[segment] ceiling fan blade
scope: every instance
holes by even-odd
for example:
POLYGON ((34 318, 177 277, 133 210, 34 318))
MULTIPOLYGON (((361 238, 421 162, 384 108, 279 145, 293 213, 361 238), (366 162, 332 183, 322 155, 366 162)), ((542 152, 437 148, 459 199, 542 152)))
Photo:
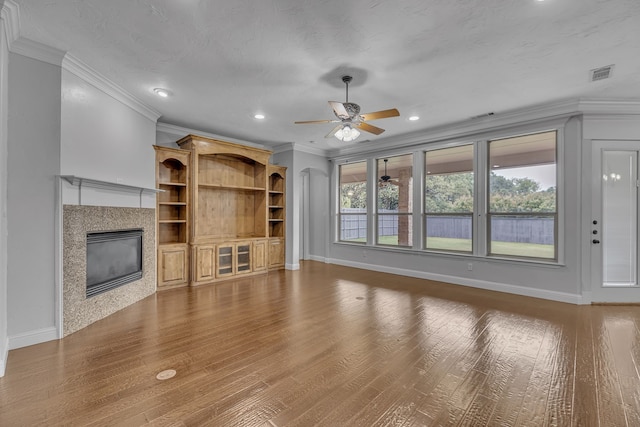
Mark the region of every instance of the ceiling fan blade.
POLYGON ((337 120, 313 120, 311 121, 297 121, 293 123, 296 124, 314 124, 327 123, 331 123, 340 122, 337 120))
POLYGON ((337 117, 341 119, 349 119, 350 117, 349 113, 348 112, 344 106, 343 103, 334 101, 329 101, 329 103, 337 117))
POLYGON ((373 134, 378 135, 384 132, 385 130, 381 128, 371 125, 367 123, 360 122, 358 123, 353 123, 353 125, 362 130, 373 134))
POLYGON ((398 110, 394 108, 394 109, 383 110, 375 112, 360 114, 360 116, 363 121, 380 119, 384 118, 393 117, 399 116, 400 114, 398 110))
POLYGON ((329 138, 333 137, 336 133, 337 132, 342 128, 342 124, 341 124, 337 126, 332 130, 332 131, 325 136, 325 138, 329 138))

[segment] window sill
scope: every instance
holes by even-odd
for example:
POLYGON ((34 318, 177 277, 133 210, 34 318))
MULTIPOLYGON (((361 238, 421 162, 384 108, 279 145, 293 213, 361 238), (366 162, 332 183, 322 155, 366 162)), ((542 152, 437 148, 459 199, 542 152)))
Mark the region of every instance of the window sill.
POLYGON ((385 252, 389 252, 401 254, 422 255, 432 256, 442 258, 476 261, 481 261, 499 264, 526 265, 536 266, 548 268, 561 268, 567 265, 556 261, 551 261, 522 258, 516 258, 492 256, 480 256, 461 253, 445 252, 407 248, 376 245, 368 245, 364 243, 354 243, 339 241, 333 242, 334 246, 335 245, 385 252))

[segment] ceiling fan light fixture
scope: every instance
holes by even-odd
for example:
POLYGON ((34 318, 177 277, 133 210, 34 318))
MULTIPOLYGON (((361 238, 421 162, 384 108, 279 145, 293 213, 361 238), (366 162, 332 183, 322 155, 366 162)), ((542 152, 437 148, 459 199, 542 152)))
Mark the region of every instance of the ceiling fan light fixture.
POLYGON ((355 128, 348 124, 345 124, 342 128, 337 131, 334 136, 341 141, 345 142, 349 142, 355 140, 361 133, 355 128))
POLYGON ((165 98, 169 97, 170 93, 170 91, 166 89, 162 88, 154 88, 153 91, 159 96, 163 98, 165 98))

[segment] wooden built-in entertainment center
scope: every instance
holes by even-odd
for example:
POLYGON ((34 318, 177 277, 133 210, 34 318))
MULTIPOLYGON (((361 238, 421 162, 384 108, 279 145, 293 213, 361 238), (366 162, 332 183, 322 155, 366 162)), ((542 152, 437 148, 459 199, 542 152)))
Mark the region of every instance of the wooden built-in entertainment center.
POLYGON ((154 147, 156 151, 156 181, 159 189, 164 190, 157 198, 158 246, 158 288, 162 289, 190 285, 195 286, 244 275, 259 274, 284 267, 285 252, 286 204, 286 167, 268 164, 271 151, 193 135, 189 135, 176 142, 180 148, 154 147))

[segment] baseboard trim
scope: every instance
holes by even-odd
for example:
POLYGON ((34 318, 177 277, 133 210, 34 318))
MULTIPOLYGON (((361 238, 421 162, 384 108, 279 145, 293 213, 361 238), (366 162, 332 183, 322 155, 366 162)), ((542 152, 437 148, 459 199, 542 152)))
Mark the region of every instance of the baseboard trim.
POLYGON ((466 278, 412 270, 401 269, 392 267, 369 264, 338 259, 329 259, 328 263, 357 268, 423 279, 443 282, 487 290, 543 299, 579 305, 584 304, 582 296, 560 292, 531 288, 501 283, 466 278))
POLYGON ((0 355, 0 378, 4 376, 6 371, 7 361, 8 357, 9 345, 8 339, 6 339, 5 342, 2 347, 0 347, 1 354, 0 355))
POLYGON ((57 328, 55 327, 49 327, 31 331, 8 337, 8 349, 11 350, 58 339, 57 328))
POLYGON ((299 270, 300 268, 300 264, 298 263, 293 264, 287 263, 285 265, 285 269, 290 270, 299 270))
POLYGON ((309 258, 310 260, 315 261, 326 263, 328 263, 328 259, 325 257, 318 256, 314 255, 310 255, 309 258))

